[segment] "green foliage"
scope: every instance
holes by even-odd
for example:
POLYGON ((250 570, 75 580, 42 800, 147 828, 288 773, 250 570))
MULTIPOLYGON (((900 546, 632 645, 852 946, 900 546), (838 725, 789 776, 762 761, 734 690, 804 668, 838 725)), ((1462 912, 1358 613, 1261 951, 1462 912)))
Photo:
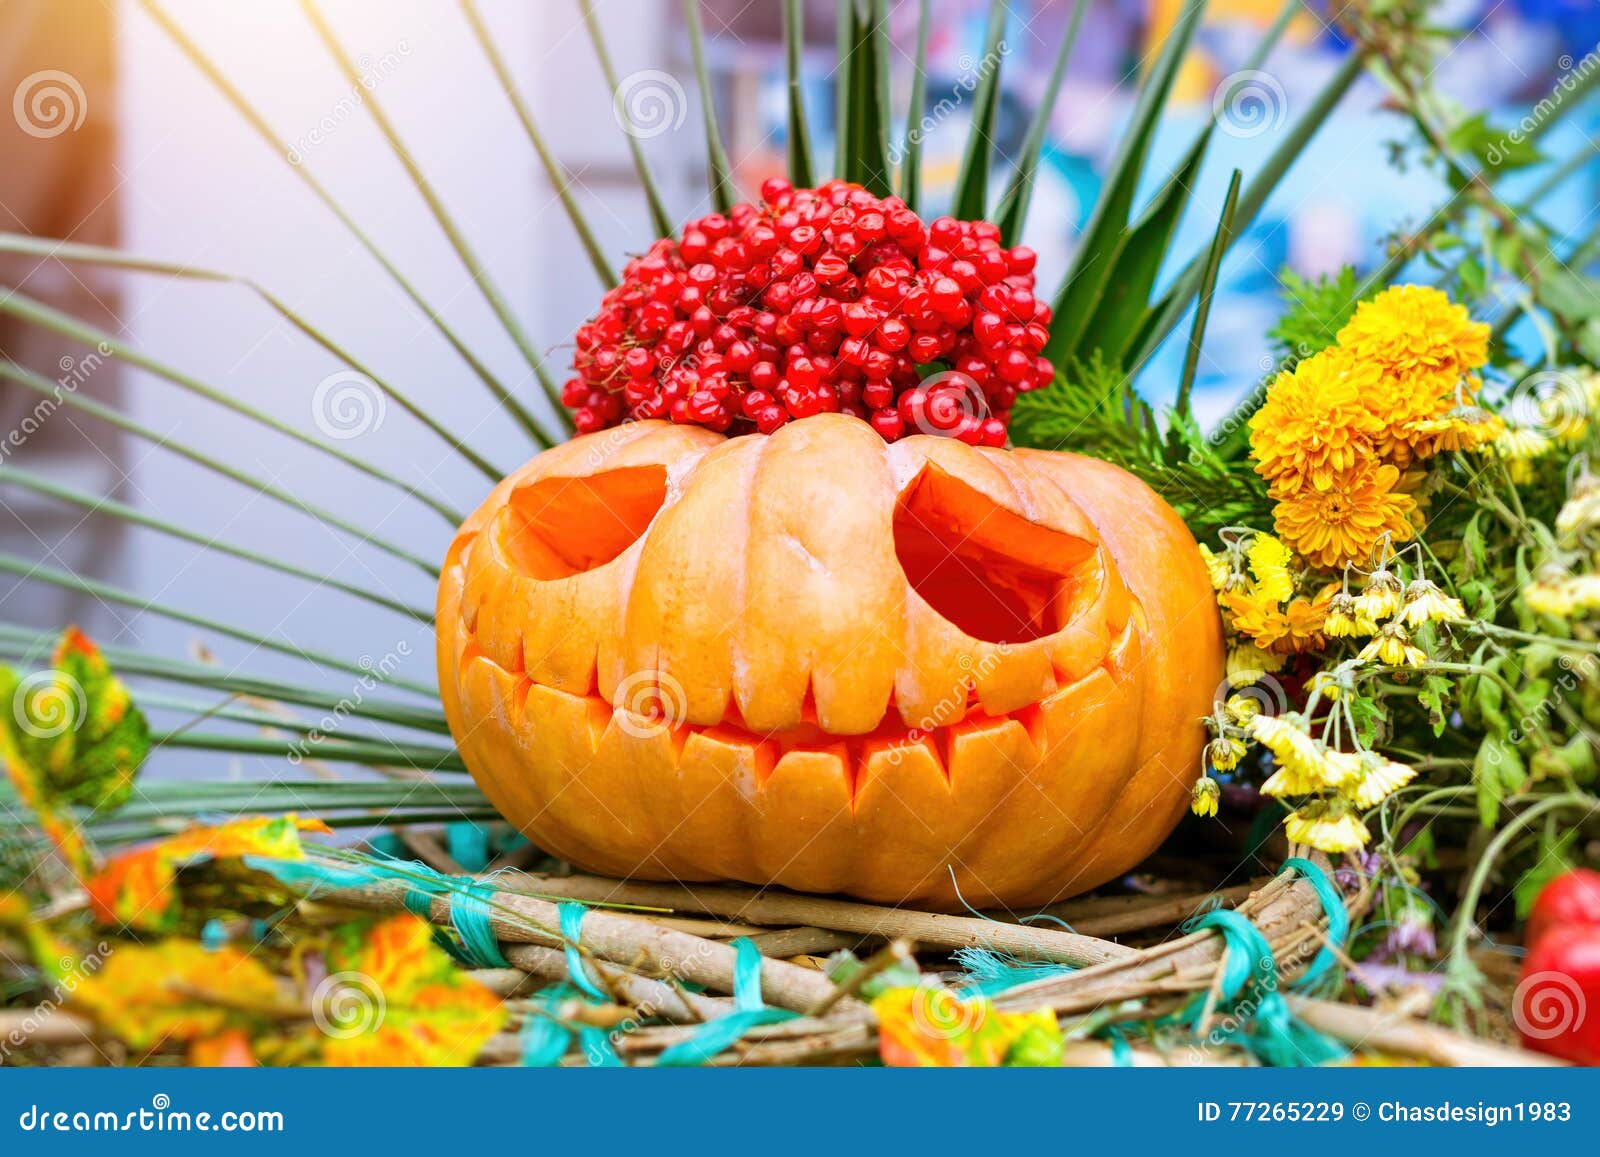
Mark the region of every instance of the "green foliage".
POLYGON ((1270 505, 1262 480, 1247 468, 1225 458, 1192 420, 1168 413, 1162 421, 1134 389, 1126 374, 1096 351, 1087 361, 1073 364, 1052 386, 1020 395, 1012 413, 1011 437, 1014 445, 1087 454, 1111 462, 1145 481, 1183 516, 1198 537, 1206 537, 1225 525, 1270 522, 1270 505))
POLYGON ((1351 318, 1360 302, 1374 295, 1385 286, 1376 283, 1368 285, 1363 294, 1355 269, 1347 264, 1335 274, 1312 278, 1304 277, 1286 268, 1279 275, 1286 303, 1283 314, 1268 333, 1274 344, 1281 363, 1290 365, 1299 360, 1313 355, 1334 344, 1337 333, 1351 318))

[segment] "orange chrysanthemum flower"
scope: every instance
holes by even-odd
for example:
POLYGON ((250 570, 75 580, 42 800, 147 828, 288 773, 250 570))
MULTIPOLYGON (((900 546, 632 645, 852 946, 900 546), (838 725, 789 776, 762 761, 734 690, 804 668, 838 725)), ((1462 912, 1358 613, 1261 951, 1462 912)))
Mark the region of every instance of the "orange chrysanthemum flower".
POLYGON ((1396 467, 1365 459, 1337 473, 1328 487, 1275 487, 1271 494, 1278 501, 1274 511, 1277 533, 1298 554, 1327 569, 1369 558, 1375 546, 1386 533, 1396 542, 1411 540, 1415 532, 1410 517, 1416 501, 1396 488, 1400 475, 1396 467))
POLYGON ((1282 372, 1270 387, 1264 405, 1250 420, 1252 449, 1257 462, 1256 471, 1275 483, 1295 487, 1306 485, 1326 488, 1337 473, 1347 470, 1370 455, 1370 440, 1381 432, 1382 423, 1369 408, 1367 397, 1381 385, 1378 367, 1353 360, 1335 346, 1300 362, 1293 370, 1282 372))
POLYGON ((1403 380, 1419 374, 1459 378, 1483 366, 1488 358, 1489 325, 1472 321, 1465 307, 1451 302, 1441 290, 1427 286, 1403 285, 1391 287, 1359 306, 1354 315, 1337 336, 1338 345, 1359 360, 1381 366, 1388 374, 1403 380))

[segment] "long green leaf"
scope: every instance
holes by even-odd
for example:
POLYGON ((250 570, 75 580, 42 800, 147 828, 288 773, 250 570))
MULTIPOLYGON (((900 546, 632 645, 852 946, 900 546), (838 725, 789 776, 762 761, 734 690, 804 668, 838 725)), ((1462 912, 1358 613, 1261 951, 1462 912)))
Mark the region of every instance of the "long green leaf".
POLYGON ((913 211, 919 211, 922 177, 922 147, 927 85, 926 69, 929 29, 931 22, 931 0, 919 0, 918 23, 904 145, 900 162, 901 197, 913 211))
POLYGON ((323 743, 355 743, 370 747, 385 747, 395 751, 395 763, 410 760, 434 760, 455 754, 454 749, 408 741, 400 742, 386 735, 345 728, 343 720, 335 720, 336 731, 332 730, 323 718, 309 719, 286 713, 281 714, 237 704, 235 697, 209 704, 183 696, 176 696, 140 687, 134 699, 142 710, 158 709, 184 713, 197 720, 223 720, 306 738, 315 735, 305 747, 305 757, 312 760, 323 743))
POLYGON ((815 185, 815 165, 805 104, 802 69, 804 46, 804 0, 783 0, 783 20, 788 90, 787 152, 790 179, 795 186, 803 188, 815 185))
POLYGON ((400 136, 371 85, 363 86, 361 71, 322 14, 315 0, 301 0, 302 10, 352 89, 365 88, 362 104, 408 176, 485 301, 536 376, 559 426, 554 433, 508 390, 497 396, 500 403, 541 445, 550 446, 573 429, 571 415, 561 401, 561 391, 503 293, 400 136))
MULTIPOLYGON (((1264 204, 1366 66, 1362 53, 1353 51, 1319 93, 1303 116, 1291 127, 1240 196, 1235 219, 1234 237, 1242 236, 1254 222, 1264 204)), ((1182 318, 1193 301, 1203 274, 1206 254, 1197 254, 1183 269, 1153 307, 1145 324, 1124 361, 1136 371, 1144 366, 1182 318)))
POLYGON ((42 396, 46 400, 35 405, 32 414, 37 421, 42 410, 45 418, 58 406, 65 405, 96 418, 241 484, 275 501, 420 569, 432 578, 438 578, 437 567, 403 547, 371 532, 326 509, 296 496, 272 482, 247 472, 187 444, 172 436, 162 434, 129 418, 115 409, 8 361, 0 360, 0 378, 11 381, 42 396))
POLYGON ((257 109, 155 0, 139 0, 140 4, 190 61, 271 148, 282 157, 293 173, 382 268, 391 280, 428 320, 497 400, 509 396, 506 388, 458 334, 450 327, 364 229, 356 219, 309 171, 293 147, 274 131, 257 109))
POLYGON ((422 772, 464 772, 468 769, 458 754, 452 751, 427 752, 421 749, 408 750, 383 744, 367 744, 344 741, 323 740, 307 748, 306 744, 268 737, 196 732, 156 732, 151 734, 152 746, 241 754, 250 754, 288 758, 293 755, 324 762, 342 762, 373 766, 404 766, 422 772))
POLYGON ((617 285, 617 276, 570 190, 568 175, 554 157, 527 104, 516 85, 506 61, 495 42, 474 0, 460 0, 460 7, 502 90, 516 115, 576 233, 599 280, 608 289, 617 285))
MULTIPOLYGON (((251 630, 204 616, 101 582, 6 553, 0 553, 0 572, 14 574, 28 581, 40 582, 110 603, 114 603, 238 639, 251 645, 291 656, 321 667, 363 677, 371 676, 371 670, 336 656, 301 646, 288 640, 270 637, 251 630)), ((392 676, 386 681, 392 686, 437 699, 437 689, 428 685, 392 676)))
POLYGON ((682 6, 690 43, 692 59, 701 101, 707 149, 708 186, 713 205, 721 213, 729 212, 737 199, 729 160, 718 125, 710 75, 705 56, 703 31, 699 13, 698 0, 683 0, 682 6))
POLYGON ((1004 245, 1015 245, 1020 238, 1026 221, 1043 146, 1072 50, 1079 35, 1089 0, 1076 0, 1067 31, 1058 49, 1051 72, 1017 157, 1012 176, 996 210, 995 219, 1001 230, 1004 245))
POLYGON ((835 172, 842 178, 859 184, 884 197, 891 192, 888 148, 887 57, 888 50, 887 15, 885 0, 841 0, 839 8, 839 58, 837 69, 840 131, 836 143, 835 172))
POLYGON ((169 382, 179 388, 222 407, 301 444, 311 448, 428 506, 452 525, 459 525, 465 516, 433 497, 369 462, 310 435, 239 399, 132 347, 108 332, 45 304, 15 289, 0 291, 0 312, 101 351, 104 356, 114 355, 169 382))
POLYGON ((36 256, 40 258, 170 276, 179 279, 239 286, 253 293, 280 316, 330 354, 369 380, 405 410, 492 480, 497 481, 505 475, 441 425, 438 420, 315 325, 253 279, 223 271, 138 256, 116 249, 9 233, 0 233, 0 252, 36 256))
POLYGON ((434 621, 431 613, 361 587, 303 568, 266 554, 188 529, 120 502, 109 496, 88 493, 26 470, 0 464, 0 485, 10 484, 69 503, 91 514, 103 515, 145 527, 166 535, 196 544, 208 550, 233 557, 340 592, 428 624, 434 621))
POLYGON ((1060 368, 1069 362, 1075 351, 1083 347, 1084 334, 1109 280, 1124 237, 1150 145, 1179 68, 1205 8, 1207 0, 1188 0, 1142 87, 1130 121, 1065 278, 1054 300, 1052 334, 1043 354, 1060 368))
POLYGON ((1222 256, 1232 242, 1234 220, 1242 174, 1236 169, 1232 174, 1220 219, 1209 250, 1200 288, 1198 302, 1174 409, 1175 414, 1181 419, 1190 418, 1193 385, 1197 374, 1203 339, 1207 325, 1222 256))
MULTIPOLYGON (((676 231, 672 219, 667 212, 657 183, 636 135, 625 130, 624 134, 656 234, 663 238, 673 236, 676 231)), ((588 32, 614 105, 621 97, 617 74, 609 54, 592 0, 579 0, 580 9, 588 32)))
POLYGON ((1005 32, 1009 11, 1007 0, 991 0, 985 37, 984 53, 977 65, 979 72, 972 103, 970 127, 952 198, 952 215, 963 220, 977 220, 986 217, 987 188, 994 145, 993 139, 1000 92, 1000 77, 1005 32))

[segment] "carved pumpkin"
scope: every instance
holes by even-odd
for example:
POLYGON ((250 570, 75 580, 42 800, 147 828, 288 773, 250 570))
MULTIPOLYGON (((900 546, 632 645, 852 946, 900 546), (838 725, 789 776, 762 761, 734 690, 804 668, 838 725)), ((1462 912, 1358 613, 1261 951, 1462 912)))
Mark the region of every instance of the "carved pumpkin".
POLYGON ((1070 454, 973 448, 955 440, 917 435, 889 445, 857 419, 824 414, 760 435, 729 439, 703 428, 645 421, 579 438, 543 453, 501 483, 461 529, 445 560, 438 605, 438 660, 443 703, 461 754, 492 803, 539 846, 597 873, 658 879, 735 880, 930 906, 973 905, 1034 905, 1084 890, 1125 871, 1151 852, 1183 814, 1197 773, 1206 716, 1222 671, 1222 636, 1205 567, 1184 524, 1151 490, 1114 466, 1070 454))

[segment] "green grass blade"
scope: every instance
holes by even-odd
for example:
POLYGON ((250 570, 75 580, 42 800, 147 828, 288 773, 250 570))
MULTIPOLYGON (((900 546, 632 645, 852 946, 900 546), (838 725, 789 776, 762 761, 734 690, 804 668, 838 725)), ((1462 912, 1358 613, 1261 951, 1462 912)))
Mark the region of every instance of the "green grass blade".
POLYGON ((1054 299, 1052 332, 1043 354, 1061 368, 1084 343, 1085 332, 1109 280, 1124 237, 1149 148, 1179 68, 1205 8, 1206 0, 1188 0, 1142 87, 1130 121, 1065 279, 1054 299))
MULTIPOLYGON (((352 697, 337 699, 314 689, 228 671, 219 666, 168 657, 102 643, 99 648, 117 673, 208 689, 241 697, 303 707, 327 714, 348 715, 370 721, 435 734, 448 734, 448 724, 440 710, 362 695, 360 703, 352 697)), ((47 660, 59 637, 59 632, 40 632, 12 624, 0 623, 0 656, 18 663, 35 666, 47 660)))
POLYGON ((729 212, 737 199, 730 164, 717 121, 711 80, 705 57, 703 32, 697 0, 683 0, 682 8, 689 37, 692 59, 701 101, 707 149, 708 186, 713 205, 721 213, 729 212))
POLYGON ((900 196, 913 211, 918 211, 921 197, 923 120, 925 115, 927 83, 926 68, 929 27, 931 23, 931 0, 919 0, 917 35, 913 63, 905 139, 900 164, 900 196))
POLYGON ((977 220, 986 217, 987 188, 994 145, 993 139, 1000 92, 1000 78, 1004 37, 1009 8, 1006 0, 991 0, 986 30, 984 52, 978 63, 979 74, 972 102, 971 125, 954 188, 951 214, 961 220, 977 220))
MULTIPOLYGON (((0 572, 14 574, 27 581, 41 582, 107 602, 121 605, 234 638, 254 646, 282 653, 328 669, 364 677, 372 674, 369 669, 335 656, 300 646, 288 640, 269 637, 248 629, 190 612, 118 587, 6 553, 0 553, 0 572)), ((395 687, 437 700, 438 690, 428 685, 392 676, 387 682, 395 687)))
POLYGON ((1234 216, 1237 206, 1242 174, 1236 169, 1232 174, 1222 213, 1208 253, 1200 288, 1198 302, 1174 409, 1178 418, 1187 419, 1191 414, 1193 385, 1197 374, 1202 342, 1207 325, 1218 273, 1223 255, 1232 243, 1234 216))
MULTIPOLYGON (((624 131, 625 137, 655 231, 661 237, 675 236, 676 228, 665 207, 660 191, 637 136, 624 131)), ((592 0, 579 0, 580 9, 610 94, 614 104, 619 96, 619 80, 604 39, 592 0)))
POLYGON ((803 0, 783 0, 783 20, 788 90, 788 112, 787 145, 790 180, 797 187, 811 187, 815 185, 815 166, 803 92, 802 61, 804 46, 804 23, 803 0))
POLYGON ((322 762, 404 767, 423 772, 467 772, 467 767, 456 752, 441 750, 430 754, 424 749, 408 750, 384 744, 371 744, 325 739, 308 748, 304 743, 266 737, 200 732, 155 731, 151 733, 152 748, 173 748, 288 758, 293 755, 322 762))
POLYGON ((10 484, 66 502, 92 514, 101 514, 151 529, 168 536, 196 544, 208 550, 233 557, 340 592, 431 625, 434 616, 425 610, 238 545, 193 531, 105 496, 79 490, 26 470, 0 464, 0 485, 10 484))
POLYGON ((294 148, 274 131, 257 109, 155 0, 139 0, 140 4, 189 60, 270 147, 282 157, 291 170, 376 262, 497 399, 508 396, 506 388, 487 366, 443 319, 362 227, 356 219, 309 171, 307 166, 298 162, 294 148))
POLYGON ((548 447, 573 429, 571 415, 561 401, 560 388, 499 287, 398 132, 371 85, 363 86, 361 71, 322 14, 315 0, 301 0, 301 8, 351 88, 365 88, 362 104, 408 176, 485 301, 536 377, 550 404, 558 425, 554 432, 506 389, 496 399, 531 436, 548 447))
POLYGON ((349 351, 259 283, 247 277, 216 270, 137 256, 110 248, 0 232, 0 253, 22 254, 53 260, 164 275, 184 280, 241 286, 253 293, 282 318, 338 360, 371 381, 402 408, 496 483, 504 474, 451 433, 407 395, 353 356, 349 351))
POLYGON ((1031 200, 1039 161, 1061 85, 1088 6, 1088 0, 1076 0, 1067 31, 1057 52, 1050 75, 1020 149, 1012 175, 998 205, 994 219, 1001 229, 1003 244, 1016 245, 1022 234, 1031 200))
MULTIPOLYGON (((134 699, 142 710, 159 709, 187 714, 194 722, 216 719, 301 737, 315 736, 305 749, 307 759, 315 758, 316 749, 324 742, 350 742, 392 748, 397 754, 397 762, 406 759, 432 759, 455 754, 454 749, 410 741, 397 741, 387 735, 347 729, 342 719, 330 727, 325 719, 302 718, 292 713, 278 713, 237 703, 237 695, 211 704, 142 687, 136 690, 134 699)), ((192 725, 186 724, 183 729, 191 731, 192 725)))
POLYGON ((0 378, 14 382, 42 396, 46 401, 36 404, 31 413, 37 417, 44 410, 46 417, 56 406, 65 405, 96 418, 228 478, 393 557, 413 565, 434 579, 438 577, 437 566, 414 554, 406 548, 376 535, 330 511, 287 492, 277 485, 194 448, 172 436, 164 435, 127 417, 116 409, 42 377, 11 362, 0 360, 0 378))
POLYGON ((114 355, 161 378, 175 386, 233 412, 294 441, 311 448, 428 506, 452 525, 459 525, 465 516, 439 500, 369 462, 310 435, 237 398, 124 343, 110 333, 53 308, 14 289, 0 291, 0 312, 101 351, 103 355, 114 355))
POLYGON ((548 146, 527 104, 517 87, 506 62, 478 9, 475 0, 460 0, 460 6, 464 16, 533 148, 602 285, 609 289, 617 284, 617 276, 570 190, 570 182, 548 146))

